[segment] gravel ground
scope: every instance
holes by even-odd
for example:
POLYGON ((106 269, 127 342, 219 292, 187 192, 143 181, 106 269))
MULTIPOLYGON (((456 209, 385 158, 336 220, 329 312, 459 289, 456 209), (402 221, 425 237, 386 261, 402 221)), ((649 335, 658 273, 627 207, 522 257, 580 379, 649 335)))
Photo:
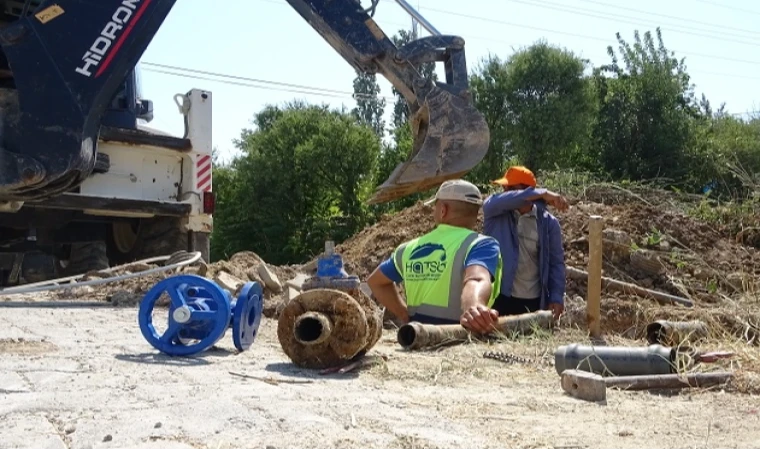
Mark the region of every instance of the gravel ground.
POLYGON ((194 358, 172 358, 160 355, 141 337, 134 308, 10 308, 0 300, 0 447, 9 448, 199 448, 370 448, 597 447, 619 448, 754 447, 760 440, 760 400, 755 396, 718 391, 686 392, 673 396, 609 391, 607 405, 588 403, 563 395, 555 369, 547 364, 506 364, 481 358, 484 350, 504 350, 534 359, 577 337, 566 330, 550 338, 462 345, 433 352, 405 353, 395 344, 395 334, 388 330, 370 354, 385 356, 387 361, 354 374, 323 376, 292 366, 276 340, 276 321, 264 319, 258 340, 248 352, 236 353, 229 332, 216 349, 194 358))

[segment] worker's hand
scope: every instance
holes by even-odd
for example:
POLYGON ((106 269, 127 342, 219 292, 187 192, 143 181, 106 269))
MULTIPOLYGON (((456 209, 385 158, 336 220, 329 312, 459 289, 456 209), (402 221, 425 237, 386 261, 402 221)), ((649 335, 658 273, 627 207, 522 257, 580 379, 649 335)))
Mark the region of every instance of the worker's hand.
POLYGON ((562 196, 556 193, 547 190, 543 197, 544 201, 549 205, 561 212, 565 212, 569 207, 567 200, 562 196))
POLYGON ((476 305, 478 306, 471 307, 464 311, 460 319, 460 324, 465 328, 475 333, 486 334, 495 330, 498 319, 498 312, 483 305, 476 305))
POLYGON ((557 322, 564 311, 564 305, 559 303, 551 303, 550 302, 549 307, 553 314, 554 320, 557 322))

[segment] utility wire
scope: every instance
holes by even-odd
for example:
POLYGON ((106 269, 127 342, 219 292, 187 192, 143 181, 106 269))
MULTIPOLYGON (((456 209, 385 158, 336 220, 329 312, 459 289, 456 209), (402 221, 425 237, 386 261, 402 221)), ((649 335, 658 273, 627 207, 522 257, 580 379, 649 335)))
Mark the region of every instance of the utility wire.
MULTIPOLYGON (((512 27, 532 30, 537 31, 575 37, 588 40, 592 40, 602 42, 609 44, 612 39, 592 36, 576 33, 562 31, 510 22, 491 18, 450 11, 423 5, 420 8, 442 14, 505 25, 512 27)), ((675 49, 670 49, 670 51, 679 53, 688 56, 695 56, 741 63, 747 64, 760 65, 760 61, 755 61, 701 53, 683 51, 675 49)), ((257 1, 275 4, 288 5, 284 1, 276 0, 258 0, 257 1)), ((395 4, 395 0, 382 0, 383 2, 395 4)), ((724 39, 715 39, 719 41, 724 39)), ((505 1, 503 0, 494 0, 497 1, 505 1)), ((470 36, 474 39, 476 37, 470 36)))
MULTIPOLYGON (((576 33, 554 30, 546 28, 532 26, 514 23, 496 19, 454 12, 430 7, 425 7, 426 11, 432 11, 442 14, 465 18, 498 24, 544 32, 581 38, 584 39, 610 43, 610 39, 576 33)), ((742 63, 760 65, 760 61, 753 61, 735 58, 692 52, 688 52, 679 50, 671 49, 671 51, 683 54, 689 56, 699 56, 713 59, 717 59, 742 63)))
POLYGON ((577 0, 586 3, 599 5, 608 8, 633 12, 640 14, 656 17, 662 17, 674 20, 678 22, 683 22, 703 25, 706 26, 723 30, 733 30, 742 33, 758 35, 760 36, 760 31, 756 31, 738 28, 724 25, 690 19, 685 19, 682 17, 657 13, 654 13, 638 9, 625 7, 594 0, 577 0))
MULTIPOLYGON (((218 82, 218 83, 252 88, 294 93, 298 93, 323 97, 338 98, 349 99, 347 98, 366 97, 377 98, 368 94, 356 94, 345 91, 340 91, 302 85, 289 84, 267 80, 257 79, 212 72, 200 71, 183 67, 143 62, 142 65, 165 67, 172 69, 172 71, 149 68, 142 68, 143 71, 165 74, 186 78, 218 82), (257 84, 239 82, 231 80, 255 80, 260 83, 267 84, 272 84, 279 87, 262 86, 257 84), (209 74, 221 78, 229 78, 230 80, 218 79, 182 73, 184 72, 209 74), (282 85, 291 86, 299 86, 309 90, 293 89, 289 89, 282 87, 282 85)), ((760 110, 740 112, 725 113, 732 116, 749 116, 760 115, 760 110)), ((388 100, 395 101, 395 97, 381 96, 376 97, 388 100)))
POLYGON ((380 96, 375 96, 368 94, 363 94, 304 85, 293 84, 238 76, 204 71, 181 67, 147 62, 142 62, 141 65, 148 66, 147 68, 142 68, 143 71, 166 74, 187 78, 219 82, 225 84, 254 88, 312 95, 335 98, 381 98, 393 101, 396 97, 380 96), (197 74, 203 74, 226 79, 223 80, 195 75, 190 75, 194 73, 197 74), (159 67, 171 70, 165 70, 153 69, 149 66, 159 67), (229 81, 231 80, 242 80, 247 82, 229 81), (279 87, 266 86, 268 84, 279 87), (294 87, 299 89, 288 89, 294 87))
POLYGON ((723 8, 740 12, 745 13, 756 15, 760 15, 760 11, 749 10, 732 6, 726 5, 722 3, 718 3, 706 0, 697 0, 699 2, 723 8))
MULTIPOLYGON (((649 19, 639 19, 619 14, 601 12, 597 10, 582 8, 569 8, 565 5, 542 0, 541 2, 537 2, 522 0, 506 0, 513 3, 517 3, 540 8, 549 9, 553 11, 560 11, 579 16, 596 18, 604 20, 635 25, 658 26, 657 23, 651 21, 647 22, 641 21, 649 19)), ((749 42, 744 40, 740 40, 720 37, 720 35, 708 34, 684 30, 689 30, 705 31, 698 28, 663 23, 659 26, 668 28, 671 32, 706 38, 719 41, 731 42, 751 46, 760 46, 760 42, 749 42)), ((721 33, 726 36, 732 36, 746 39, 748 37, 734 34, 721 33)))

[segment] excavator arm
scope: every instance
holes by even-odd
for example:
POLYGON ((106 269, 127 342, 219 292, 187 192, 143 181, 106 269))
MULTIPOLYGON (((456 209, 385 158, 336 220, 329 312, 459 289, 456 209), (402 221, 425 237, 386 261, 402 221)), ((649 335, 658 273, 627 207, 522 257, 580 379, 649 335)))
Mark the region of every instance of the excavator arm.
MULTIPOLYGON (((37 200, 51 197, 75 188, 92 173, 96 159, 100 121, 114 95, 127 75, 135 66, 177 0, 0 0, 5 16, 0 38, 6 71, 0 89, 0 202, 37 200), (9 22, 7 12, 15 4, 23 8, 17 19, 9 22)), ((352 66, 359 71, 382 74, 400 91, 408 103, 414 140, 413 152, 405 163, 399 165, 371 199, 371 203, 384 202, 429 189, 448 179, 461 176, 482 160, 488 148, 489 132, 483 116, 473 107, 469 93, 463 39, 456 36, 433 35, 397 48, 357 0, 286 0, 352 66), (446 83, 435 83, 422 77, 416 67, 431 60, 445 62, 446 83)))

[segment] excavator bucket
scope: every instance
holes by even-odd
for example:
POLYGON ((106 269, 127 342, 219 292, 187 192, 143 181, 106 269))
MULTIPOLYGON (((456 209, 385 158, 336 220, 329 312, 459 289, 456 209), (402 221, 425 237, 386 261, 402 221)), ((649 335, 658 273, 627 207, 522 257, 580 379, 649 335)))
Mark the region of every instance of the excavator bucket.
POLYGON ((410 108, 410 123, 413 135, 413 149, 407 161, 397 167, 386 181, 378 188, 368 203, 373 204, 387 202, 412 194, 428 190, 447 180, 460 177, 477 165, 486 155, 490 139, 489 130, 484 118, 472 105, 469 89, 463 38, 455 35, 442 35, 404 0, 395 1, 430 32, 430 36, 414 39, 398 48, 372 17, 380 2, 372 0, 368 8, 361 7, 361 1, 309 0, 286 0, 353 68, 362 73, 381 73, 405 99, 410 108), (445 68, 445 84, 424 78, 418 69, 424 64, 442 62, 445 68))
POLYGON ((386 181, 377 188, 369 204, 383 203, 436 187, 447 180, 461 177, 479 163, 485 156, 488 150, 490 139, 489 128, 483 116, 472 104, 469 100, 436 86, 432 89, 419 109, 411 115, 410 120, 413 136, 413 150, 407 161, 397 166, 386 181))

